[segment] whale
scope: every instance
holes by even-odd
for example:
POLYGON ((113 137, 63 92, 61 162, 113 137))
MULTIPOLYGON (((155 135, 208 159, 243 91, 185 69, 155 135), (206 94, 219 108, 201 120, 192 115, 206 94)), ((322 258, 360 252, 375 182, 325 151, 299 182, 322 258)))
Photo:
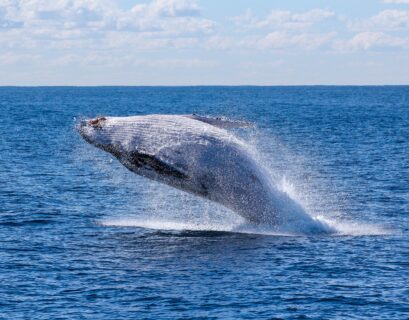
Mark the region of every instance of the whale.
POLYGON ((309 215, 300 204, 278 188, 272 181, 267 169, 259 163, 248 145, 234 134, 230 129, 253 126, 250 122, 227 119, 229 118, 192 115, 165 115, 156 114, 150 115, 119 117, 100 117, 81 121, 77 126, 78 132, 88 143, 111 154, 126 168, 136 174, 206 199, 224 206, 242 217, 250 223, 267 225, 277 227, 285 225, 302 225, 315 232, 328 231, 326 226, 309 215))

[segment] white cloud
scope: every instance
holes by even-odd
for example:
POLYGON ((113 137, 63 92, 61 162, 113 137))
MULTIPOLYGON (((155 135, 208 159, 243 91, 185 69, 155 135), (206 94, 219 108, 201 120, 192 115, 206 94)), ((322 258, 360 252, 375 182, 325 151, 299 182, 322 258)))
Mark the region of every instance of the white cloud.
POLYGON ((3 53, 5 54, 0 54, 0 65, 7 66, 14 65, 19 65, 23 63, 34 63, 38 62, 41 58, 39 55, 27 54, 23 54, 3 53))
MULTIPOLYGON (((358 32, 350 40, 337 40, 334 45, 335 50, 363 50, 396 49, 409 49, 409 38, 403 35, 403 32, 409 31, 409 10, 403 10, 387 9, 389 10, 384 10, 373 16, 366 19, 348 21, 347 25, 350 30, 358 32)), ((387 3, 398 3, 397 1, 390 1, 387 3)), ((400 3, 404 3, 400 0, 399 2, 400 3)))
POLYGON ((385 34, 380 32, 363 32, 356 35, 350 40, 346 42, 346 46, 347 48, 356 49, 368 49, 379 44, 384 41, 385 37, 385 34))
POLYGON ((200 9, 194 0, 148 0, 143 4, 139 4, 127 10, 121 9, 111 0, 0 0, 0 66, 5 67, 31 66, 44 70, 70 66, 76 70, 93 68, 92 70, 107 68, 127 70, 127 68, 160 70, 165 69, 214 67, 215 61, 199 59, 192 57, 178 59, 177 50, 184 48, 196 48, 202 46, 206 39, 214 36, 215 23, 201 16, 200 9), (150 57, 148 52, 158 52, 158 56, 150 57), (168 54, 163 48, 174 52, 168 54))
POLYGON ((200 17, 200 10, 196 2, 191 0, 155 0, 147 4, 143 4, 135 5, 131 10, 119 13, 116 17, 116 30, 123 30, 139 31, 152 32, 164 32, 168 34, 205 33, 210 33, 213 29, 215 25, 213 21, 200 17))
POLYGON ((212 49, 219 50, 226 50, 239 47, 238 46, 238 40, 232 37, 220 35, 214 35, 210 37, 209 37, 205 43, 203 43, 204 48, 212 50, 212 49))
POLYGON ((157 0, 151 4, 151 8, 154 13, 161 16, 173 17, 182 16, 195 16, 199 15, 200 11, 198 4, 194 1, 190 0, 157 0))
POLYGON ((131 68, 136 67, 140 68, 161 69, 190 68, 197 68, 214 67, 218 65, 217 61, 204 59, 199 59, 195 58, 191 59, 169 58, 142 59, 132 54, 118 55, 112 55, 108 53, 95 52, 91 52, 85 55, 70 54, 65 55, 58 58, 53 61, 53 65, 59 67, 64 67, 72 65, 80 66, 85 68, 89 67, 102 66, 112 68, 131 68))
POLYGON ((314 50, 325 47, 331 48, 331 43, 337 34, 334 32, 318 34, 316 33, 296 33, 285 30, 270 32, 264 35, 250 35, 242 37, 230 37, 217 35, 210 37, 203 43, 197 45, 203 45, 204 48, 212 50, 232 50, 243 49, 253 51, 275 50, 280 51, 286 50, 291 51, 307 51, 314 50))
POLYGON ((0 0, 0 30, 15 28, 21 26, 21 22, 14 19, 16 9, 12 0, 0 0))
MULTIPOLYGON (((342 20, 335 12, 325 9, 315 9, 297 12, 286 10, 273 10, 260 17, 248 9, 241 16, 228 19, 236 24, 222 20, 218 23, 203 16, 197 0, 132 0, 136 5, 127 9, 116 5, 121 0, 0 0, 0 66, 5 67, 32 66, 42 70, 63 68, 77 70, 96 70, 103 71, 107 67, 112 73, 116 68, 130 74, 143 69, 161 73, 161 69, 174 69, 168 74, 173 74, 175 69, 223 68, 223 64, 252 68, 258 65, 260 70, 267 65, 265 60, 273 56, 278 62, 271 61, 270 68, 281 65, 283 60, 289 57, 319 56, 330 51, 334 55, 347 51, 361 51, 364 56, 370 51, 409 52, 409 36, 405 35, 409 29, 409 10, 388 9, 366 18, 355 19, 346 17, 342 20)), ((409 0, 384 0, 385 3, 409 3, 409 0)))
POLYGON ((16 23, 21 27, 39 28, 45 26, 55 25, 67 29, 74 28, 101 27, 107 18, 114 13, 115 7, 112 3, 103 0, 101 1, 91 0, 87 1, 83 0, 53 0, 33 1, 13 0, 6 0, 2 7, 2 11, 6 12, 7 19, 16 23))
POLYGON ((352 39, 345 41, 339 41, 335 44, 335 48, 339 50, 367 50, 375 48, 381 49, 384 48, 409 48, 409 38, 400 37, 392 36, 382 32, 362 32, 355 35, 352 39))
POLYGON ((259 39, 255 40, 255 46, 265 49, 278 49, 295 48, 307 50, 311 50, 316 49, 323 46, 331 41, 334 37, 336 33, 318 34, 311 34, 307 33, 293 34, 283 31, 274 31, 259 39))
POLYGON ((409 0, 385 0, 382 2, 389 4, 409 4, 409 0))
POLYGON ((150 34, 143 33, 123 32, 108 32, 103 39, 104 43, 96 47, 112 50, 116 49, 135 50, 152 50, 164 48, 173 48, 177 49, 197 46, 199 42, 198 38, 194 36, 188 37, 189 36, 177 37, 157 37, 150 34))
POLYGON ((313 33, 306 30, 309 28, 325 20, 331 19, 336 17, 335 13, 331 11, 322 9, 315 9, 303 12, 294 12, 286 10, 273 10, 266 16, 262 18, 256 17, 251 10, 247 9, 242 16, 239 16, 229 19, 235 22, 236 26, 245 31, 247 35, 236 41, 220 40, 220 37, 217 42, 213 41, 213 45, 227 46, 233 42, 232 46, 258 50, 264 50, 268 49, 273 50, 293 49, 302 50, 314 50, 329 44, 336 35, 334 32, 318 33, 313 33))
POLYGON ((253 70, 256 69, 268 69, 277 68, 282 66, 286 63, 283 59, 279 59, 277 60, 270 60, 266 62, 264 60, 263 62, 257 61, 245 61, 240 63, 240 67, 247 69, 253 70))
POLYGON ((145 33, 147 39, 172 37, 207 34, 212 32, 215 25, 213 21, 201 17, 199 8, 196 2, 192 0, 154 0, 145 4, 139 4, 128 10, 122 10, 115 6, 114 1, 101 0, 0 0, 0 30, 6 30, 20 29, 20 39, 22 44, 27 40, 47 40, 51 41, 56 40, 61 41, 66 40, 71 43, 75 40, 85 40, 89 43, 103 39, 110 32, 115 32, 119 34, 123 32, 145 33))
POLYGON ((353 30, 370 31, 378 30, 379 31, 386 31, 384 30, 397 31, 407 29, 409 28, 409 10, 385 10, 370 18, 357 21, 353 21, 349 23, 349 27, 353 30))
POLYGON ((328 10, 318 9, 315 9, 300 13, 296 13, 285 10, 272 10, 269 15, 260 19, 254 16, 251 10, 247 10, 242 16, 234 17, 231 20, 235 21, 238 26, 244 28, 262 28, 285 29, 305 29, 315 24, 335 16, 334 12, 328 10))

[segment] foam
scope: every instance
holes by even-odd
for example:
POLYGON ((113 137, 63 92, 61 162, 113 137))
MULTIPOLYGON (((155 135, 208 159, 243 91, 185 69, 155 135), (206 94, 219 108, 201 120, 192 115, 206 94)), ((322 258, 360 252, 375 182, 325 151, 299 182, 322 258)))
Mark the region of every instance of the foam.
MULTIPOLYGON (((127 227, 149 229, 155 230, 178 231, 199 231, 226 232, 275 236, 312 236, 315 234, 305 234, 303 230, 280 228, 274 228, 267 226, 256 226, 245 222, 229 223, 212 223, 196 221, 181 221, 163 218, 145 217, 121 217, 119 218, 105 218, 98 222, 103 226, 110 227, 127 227)), ((331 220, 323 218, 319 218, 320 221, 325 223, 336 231, 326 235, 329 236, 382 236, 394 234, 394 231, 378 225, 344 221, 331 220)), ((323 236, 322 232, 315 235, 323 236)))

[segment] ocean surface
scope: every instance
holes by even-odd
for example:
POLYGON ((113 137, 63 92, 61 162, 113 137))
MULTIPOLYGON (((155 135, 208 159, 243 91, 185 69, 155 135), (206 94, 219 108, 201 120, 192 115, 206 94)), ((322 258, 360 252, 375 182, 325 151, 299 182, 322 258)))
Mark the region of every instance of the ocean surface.
POLYGON ((88 87, 0 88, 0 319, 370 319, 409 319, 409 87, 88 87), (302 205, 309 214, 333 227, 337 231, 332 234, 305 234, 302 226, 290 233, 254 227, 235 214, 217 205, 138 176, 128 171, 108 154, 86 143, 74 129, 80 119, 104 115, 141 115, 154 113, 215 115, 253 122, 255 127, 233 131, 254 150, 260 164, 268 168, 271 181, 302 205))

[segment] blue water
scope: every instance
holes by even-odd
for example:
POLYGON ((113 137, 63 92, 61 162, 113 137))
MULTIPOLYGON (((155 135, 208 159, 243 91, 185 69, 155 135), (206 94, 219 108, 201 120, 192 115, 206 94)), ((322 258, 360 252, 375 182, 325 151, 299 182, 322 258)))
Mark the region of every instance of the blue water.
POLYGON ((174 88, 146 87, 52 88, 0 88, 0 319, 175 319, 238 319, 361 319, 365 318, 402 319, 409 317, 409 87, 208 87, 174 88), (134 115, 150 113, 220 115, 255 122, 255 128, 237 130, 236 134, 255 149, 261 163, 268 168, 273 181, 311 214, 333 226, 338 232, 332 235, 303 235, 303 230, 289 234, 254 229, 233 213, 195 197, 134 175, 105 153, 84 142, 74 129, 77 119, 102 115, 134 115))

